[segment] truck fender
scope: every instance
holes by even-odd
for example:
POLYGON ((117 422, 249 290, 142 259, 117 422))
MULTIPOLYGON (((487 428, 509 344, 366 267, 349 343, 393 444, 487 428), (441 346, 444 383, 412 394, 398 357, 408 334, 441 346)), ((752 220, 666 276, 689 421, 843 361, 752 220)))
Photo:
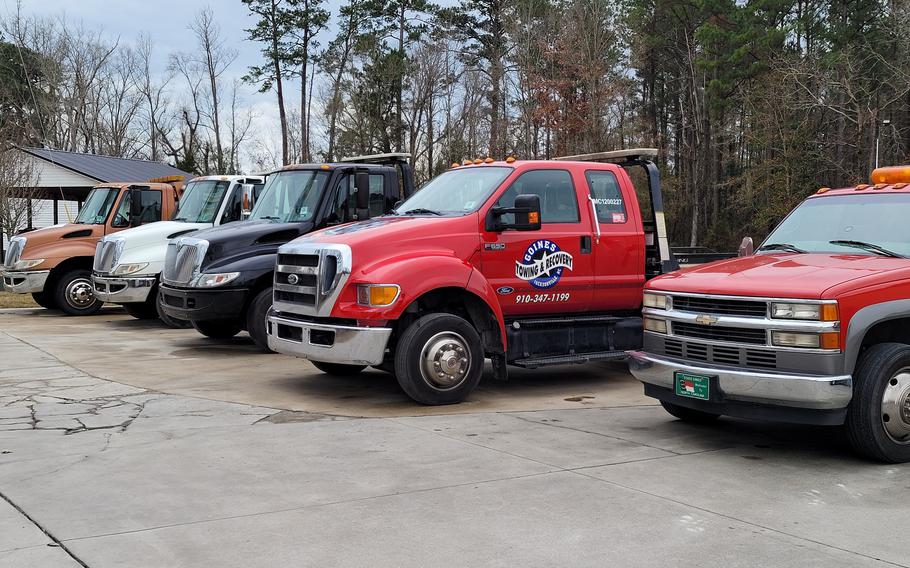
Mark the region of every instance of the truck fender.
POLYGON ((845 352, 844 369, 845 373, 852 373, 855 367, 863 341, 870 329, 878 324, 893 320, 910 318, 910 300, 904 299, 885 302, 864 307, 855 313, 849 322, 846 336, 844 354, 845 352))

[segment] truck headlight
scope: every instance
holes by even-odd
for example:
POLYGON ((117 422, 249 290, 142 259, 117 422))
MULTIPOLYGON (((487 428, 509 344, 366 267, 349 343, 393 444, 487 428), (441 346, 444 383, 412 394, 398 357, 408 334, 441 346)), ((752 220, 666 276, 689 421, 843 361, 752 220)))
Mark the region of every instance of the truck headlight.
POLYGON ((666 320, 647 317, 643 318, 643 325, 645 330, 650 331, 655 333, 666 334, 668 333, 668 328, 666 320))
POLYGON ((771 336, 771 342, 773 346, 818 349, 840 349, 840 332, 814 333, 802 333, 794 332, 772 331, 771 336))
POLYGON ((211 288, 221 286, 235 280, 240 274, 240 272, 231 272, 227 273, 220 273, 202 274, 196 278, 193 284, 193 287, 202 288, 211 288))
POLYGON ((839 317, 837 304, 828 303, 824 304, 810 303, 797 303, 775 302, 771 304, 771 317, 775 319, 805 320, 818 321, 837 321, 839 317))
POLYGON ((15 270, 27 270, 35 267, 39 265, 45 261, 45 259, 29 259, 25 260, 20 260, 16 262, 12 268, 15 270))
POLYGON ((139 272, 149 266, 149 263, 125 263, 117 266, 111 273, 112 275, 119 276, 123 276, 133 274, 139 272))
POLYGON ((357 304, 368 307, 384 307, 392 305, 397 299, 401 289, 398 285, 380 284, 361 284, 357 286, 357 304))
POLYGON ((647 292, 643 296, 643 306, 645 307, 666 310, 670 308, 669 296, 647 292))

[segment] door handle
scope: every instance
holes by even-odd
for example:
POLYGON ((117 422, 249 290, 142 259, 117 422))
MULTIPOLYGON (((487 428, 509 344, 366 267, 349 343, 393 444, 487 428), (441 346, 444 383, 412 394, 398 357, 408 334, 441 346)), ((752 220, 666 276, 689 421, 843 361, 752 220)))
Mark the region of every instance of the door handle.
POLYGON ((590 254, 592 251, 592 236, 581 236, 581 254, 590 254))

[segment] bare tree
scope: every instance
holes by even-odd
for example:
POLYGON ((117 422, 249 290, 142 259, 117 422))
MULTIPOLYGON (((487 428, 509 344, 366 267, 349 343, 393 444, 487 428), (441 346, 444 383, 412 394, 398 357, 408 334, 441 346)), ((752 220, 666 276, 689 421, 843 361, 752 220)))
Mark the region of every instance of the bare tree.
POLYGON ((152 68, 152 61, 153 45, 149 35, 143 34, 138 39, 137 43, 138 65, 138 88, 143 100, 143 115, 146 125, 149 149, 149 158, 154 161, 158 161, 161 157, 159 148, 160 142, 159 130, 165 121, 165 116, 169 110, 169 102, 166 92, 167 87, 173 77, 172 72, 168 72, 160 81, 156 80, 152 68))
POLYGON ((33 208, 32 200, 39 197, 39 190, 35 187, 36 177, 35 165, 31 158, 20 150, 14 145, 8 144, 0 152, 0 233, 9 239, 26 226, 30 216, 36 212, 33 208))

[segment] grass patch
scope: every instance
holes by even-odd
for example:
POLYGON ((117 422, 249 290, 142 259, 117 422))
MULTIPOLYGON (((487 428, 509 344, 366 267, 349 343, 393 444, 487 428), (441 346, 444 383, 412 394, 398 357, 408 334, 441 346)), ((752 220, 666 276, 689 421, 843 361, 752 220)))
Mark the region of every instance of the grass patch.
POLYGON ((34 301, 30 294, 17 294, 0 290, 0 309, 7 308, 35 308, 39 307, 34 301))

